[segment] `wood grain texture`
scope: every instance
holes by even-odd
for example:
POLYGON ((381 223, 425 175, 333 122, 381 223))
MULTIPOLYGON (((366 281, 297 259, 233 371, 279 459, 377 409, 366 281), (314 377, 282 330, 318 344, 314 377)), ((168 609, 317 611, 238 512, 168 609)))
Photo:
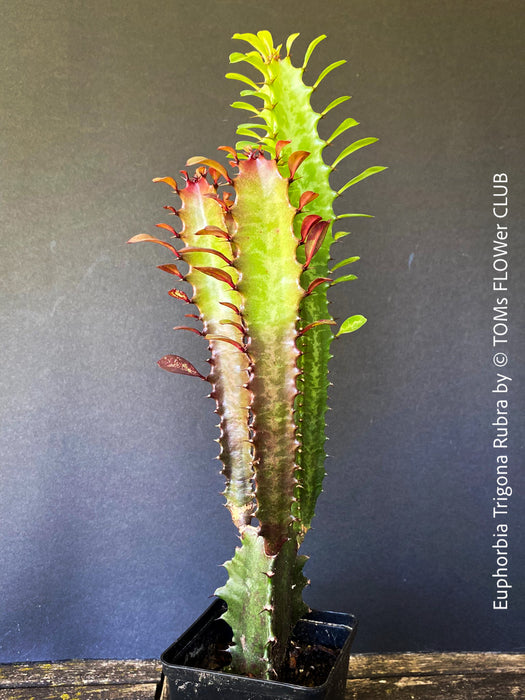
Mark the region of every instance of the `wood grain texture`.
MULTIPOLYGON (((350 700, 501 700, 525 699, 525 654, 493 653, 400 653, 396 654, 360 654, 351 656, 345 699, 350 700)), ((161 664, 154 660, 77 660, 64 662, 0 665, 0 700, 169 700, 167 688, 161 686, 161 664)))
POLYGON ((525 673, 525 654, 513 653, 486 652, 478 653, 461 652, 443 653, 407 653, 373 654, 358 654, 350 656, 349 667, 349 678, 369 678, 390 676, 459 674, 466 675, 480 673, 525 673))
POLYGON ((345 700, 380 700, 384 699, 405 700, 510 700, 514 698, 525 698, 525 654, 493 653, 431 653, 367 654, 351 656, 345 700))
POLYGON ((481 674, 474 676, 470 675, 416 676, 349 680, 347 684, 345 700, 482 700, 510 700, 514 698, 525 699, 525 676, 521 674, 481 674))
POLYGON ((152 683, 159 680, 161 672, 161 663, 156 660, 72 660, 61 662, 45 663, 41 662, 22 664, 0 664, 0 688, 35 687, 42 686, 81 685, 114 685, 152 683))
POLYGON ((154 700, 157 688, 157 684, 142 683, 137 685, 96 685, 81 687, 77 685, 71 686, 28 687, 21 689, 6 689, 0 690, 0 700, 154 700))

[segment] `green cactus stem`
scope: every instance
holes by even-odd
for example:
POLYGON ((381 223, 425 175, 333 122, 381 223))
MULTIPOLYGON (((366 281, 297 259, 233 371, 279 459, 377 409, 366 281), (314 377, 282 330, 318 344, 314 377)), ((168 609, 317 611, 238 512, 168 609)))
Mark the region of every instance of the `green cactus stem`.
POLYGON ((253 417, 252 425, 256 474, 257 517, 270 554, 276 554, 290 535, 291 507, 295 489, 294 458, 298 446, 292 409, 296 393, 297 359, 299 353, 295 344, 299 305, 303 293, 299 283, 302 268, 296 257, 297 242, 293 230, 293 221, 296 211, 288 201, 288 179, 281 176, 274 160, 268 160, 254 152, 249 158, 238 163, 239 173, 235 179, 236 200, 231 212, 236 225, 233 241, 237 254, 234 263, 240 277, 237 287, 242 299, 242 311, 249 339, 248 350, 252 362, 249 388, 253 395, 251 406, 253 417))
POLYGON ((226 601, 228 608, 222 617, 233 629, 233 643, 229 650, 232 658, 231 668, 234 673, 268 679, 277 679, 284 660, 289 636, 294 623, 303 615, 307 608, 302 601, 302 591, 307 582, 302 572, 306 557, 298 556, 294 540, 290 539, 283 545, 279 553, 272 555, 267 553, 264 539, 254 527, 249 526, 242 531, 241 546, 236 549, 234 558, 224 564, 229 576, 226 584, 215 591, 216 595, 226 601))
MULTIPOLYGON (((286 54, 281 58, 281 46, 275 47, 270 32, 262 31, 255 34, 237 34, 233 37, 250 43, 255 50, 244 53, 235 53, 230 56, 231 63, 246 62, 258 70, 263 79, 262 85, 239 73, 230 73, 226 77, 247 83, 250 87, 240 93, 244 97, 257 97, 263 101, 256 106, 246 102, 236 102, 232 106, 250 111, 253 117, 249 124, 240 124, 238 134, 253 140, 238 142, 237 147, 253 146, 260 141, 272 154, 281 143, 284 156, 292 151, 305 151, 310 154, 301 169, 301 179, 290 186, 290 201, 302 211, 295 219, 295 231, 298 238, 304 238, 304 230, 320 221, 330 222, 319 249, 302 276, 301 283, 307 292, 300 306, 300 329, 313 329, 301 335, 297 344, 301 354, 295 417, 301 446, 297 456, 300 486, 297 490, 298 501, 294 510, 297 537, 302 540, 311 523, 325 473, 325 417, 329 382, 327 376, 331 342, 334 336, 328 324, 313 325, 318 321, 331 319, 328 306, 327 288, 332 284, 355 279, 355 275, 347 275, 335 280, 330 277, 331 245, 339 236, 331 234, 333 222, 344 217, 367 216, 363 214, 334 215, 334 200, 349 187, 383 169, 380 165, 369 168, 355 177, 336 192, 330 185, 330 174, 340 162, 358 149, 377 141, 374 137, 361 139, 343 149, 330 165, 324 162, 323 152, 336 138, 359 123, 353 118, 346 118, 327 140, 318 134, 318 123, 327 112, 350 98, 345 96, 332 101, 322 113, 315 112, 310 103, 311 96, 318 85, 331 71, 346 62, 338 61, 325 68, 312 86, 305 84, 303 74, 313 51, 324 35, 312 40, 300 67, 292 65, 290 50, 298 34, 291 35, 286 42, 286 54), (301 198, 308 190, 319 195, 301 206, 301 198)), ((299 259, 304 262, 306 258, 305 248, 300 248, 299 259)), ((347 332, 343 323, 337 335, 347 332)), ((347 265, 359 258, 355 257, 346 260, 347 265)))
POLYGON ((299 283, 302 267, 296 259, 297 240, 294 235, 293 222, 296 210, 288 200, 289 179, 280 174, 275 160, 268 160, 258 151, 252 151, 246 159, 236 161, 239 172, 234 181, 236 200, 231 210, 234 226, 232 240, 235 253, 234 266, 239 274, 237 288, 241 296, 241 311, 245 322, 251 377, 248 387, 252 394, 251 404, 258 528, 242 532, 242 546, 227 566, 229 577, 227 584, 215 593, 229 603, 225 618, 234 631, 232 668, 271 679, 283 663, 286 641, 301 609, 301 593, 304 583, 297 557, 297 546, 292 535, 292 506, 294 499, 297 440, 293 412, 296 388, 298 350, 296 344, 299 305, 303 292, 299 283), (249 615, 246 607, 259 609, 257 614, 249 615))
MULTIPOLYGON (((205 167, 192 178, 186 178, 185 188, 179 189, 171 178, 157 178, 156 181, 168 181, 183 202, 177 213, 184 225, 179 234, 169 227, 186 246, 176 252, 177 257, 189 264, 189 272, 182 278, 193 286, 192 302, 198 307, 203 325, 202 334, 208 338, 211 355, 210 363, 211 371, 207 378, 212 384, 211 396, 215 398, 220 422, 220 457, 226 482, 224 495, 234 523, 240 528, 250 523, 255 509, 253 485, 252 451, 249 426, 250 395, 247 389, 249 363, 246 355, 237 349, 243 344, 244 332, 238 309, 240 294, 223 281, 230 279, 234 288, 238 275, 230 262, 233 256, 224 208, 216 199, 216 188, 207 181, 205 167)), ((175 289, 169 293, 176 298, 191 301, 183 291, 175 289)), ((177 373, 182 371, 168 362, 161 361, 161 367, 177 373)), ((173 266, 165 265, 160 268, 173 274, 173 266)), ((140 236, 132 238, 131 242, 151 239, 140 236)))
POLYGON ((221 447, 220 458, 223 464, 223 473, 226 479, 225 498, 234 522, 239 528, 250 523, 255 507, 252 482, 253 476, 251 448, 248 421, 250 397, 246 387, 248 379, 248 360, 246 355, 238 350, 236 344, 242 345, 244 341, 244 332, 241 319, 236 309, 240 302, 240 294, 218 278, 209 275, 210 268, 230 275, 235 285, 237 273, 229 261, 234 257, 230 241, 215 234, 203 234, 207 226, 221 230, 227 229, 224 210, 212 197, 216 192, 202 176, 196 181, 189 180, 185 188, 179 191, 183 204, 178 214, 184 225, 180 235, 188 250, 184 258, 191 268, 185 279, 193 286, 194 292, 193 300, 199 309, 204 325, 204 333, 208 337, 211 351, 211 372, 208 378, 213 386, 212 397, 216 399, 221 431, 219 441, 221 447), (226 259, 219 257, 208 250, 221 253, 226 259), (230 339, 234 344, 226 342, 222 339, 230 339))

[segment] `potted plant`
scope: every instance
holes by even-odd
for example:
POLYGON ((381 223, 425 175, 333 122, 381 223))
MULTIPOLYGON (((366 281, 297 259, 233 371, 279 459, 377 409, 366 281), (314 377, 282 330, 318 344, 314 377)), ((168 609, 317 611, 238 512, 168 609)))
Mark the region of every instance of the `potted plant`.
POLYGON ((334 332, 326 292, 332 286, 355 279, 355 275, 338 271, 360 259, 356 255, 332 263, 332 245, 348 234, 333 228, 344 218, 370 215, 358 213, 334 215, 333 202, 350 187, 385 168, 369 167, 335 192, 328 178, 343 158, 378 139, 365 137, 344 147, 331 164, 324 163, 323 150, 358 122, 346 117, 327 140, 318 135, 319 119, 346 100, 347 96, 335 99, 319 114, 310 105, 310 96, 323 79, 345 60, 330 64, 310 87, 302 78, 312 52, 324 35, 311 41, 300 68, 291 64, 290 51, 297 34, 288 37, 284 51, 266 30, 253 34, 238 34, 233 37, 248 42, 254 50, 230 55, 230 63, 246 62, 260 73, 257 80, 236 72, 226 75, 247 85, 240 96, 261 99, 257 105, 242 100, 232 106, 250 112, 254 118, 236 130, 245 139, 233 147, 222 147, 230 164, 197 155, 186 163, 194 172, 182 171, 184 185, 167 176, 154 179, 169 185, 182 204, 165 208, 182 221, 182 230, 163 222, 157 226, 170 232, 182 247, 146 234, 135 235, 129 242, 152 241, 166 247, 174 258, 159 268, 191 286, 191 293, 178 286, 169 295, 195 306, 197 313, 189 315, 201 326, 181 326, 204 337, 209 342, 211 372, 205 376, 179 355, 166 355, 158 363, 165 370, 209 381, 220 422, 220 457, 226 482, 224 497, 242 542, 225 566, 229 580, 214 593, 219 599, 163 657, 172 697, 289 697, 335 697, 343 691, 350 640, 356 625, 350 615, 310 612, 301 597, 306 581, 302 571, 306 557, 298 553, 312 520, 324 475, 325 414, 327 407, 327 368, 333 339, 358 329, 366 320, 362 315, 350 315, 334 332), (298 669, 300 655, 321 649, 330 656, 347 643, 329 678, 310 678, 310 662, 298 669), (286 691, 281 679, 291 679, 286 691))

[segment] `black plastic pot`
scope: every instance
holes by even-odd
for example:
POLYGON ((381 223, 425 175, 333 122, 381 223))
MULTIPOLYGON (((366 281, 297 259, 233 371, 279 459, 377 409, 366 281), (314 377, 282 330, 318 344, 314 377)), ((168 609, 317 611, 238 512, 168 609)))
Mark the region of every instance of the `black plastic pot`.
POLYGON ((160 656, 164 674, 168 681, 170 700, 177 698, 195 698, 199 700, 223 699, 234 700, 272 700, 278 699, 309 700, 338 700, 344 698, 350 648, 355 634, 357 624, 353 615, 326 611, 313 611, 298 622, 294 629, 293 636, 298 643, 322 645, 340 650, 334 665, 327 678, 321 685, 312 688, 283 682, 254 679, 204 668, 204 660, 218 645, 224 649, 231 641, 231 628, 218 617, 226 610, 226 604, 218 598, 191 627, 160 656))

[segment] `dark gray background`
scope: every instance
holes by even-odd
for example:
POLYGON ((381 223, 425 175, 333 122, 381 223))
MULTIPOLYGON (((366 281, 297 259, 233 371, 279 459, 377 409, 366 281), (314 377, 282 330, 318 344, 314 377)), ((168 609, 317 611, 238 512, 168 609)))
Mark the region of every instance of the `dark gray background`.
POLYGON ((347 138, 380 137, 380 142, 347 159, 333 180, 337 186, 369 165, 389 165, 389 170, 352 188, 338 210, 373 212, 376 218, 357 221, 335 255, 360 254, 359 281, 334 289, 334 314, 364 313, 370 321, 359 333, 336 341, 332 372, 328 479, 307 542, 310 605, 354 612, 361 618, 356 650, 524 650, 523 474, 523 149, 523 3, 518 1, 397 0, 267 1, 3 1, 0 43, 1 121, 2 312, 0 661, 81 657, 156 657, 209 603, 208 598, 226 576, 220 564, 231 556, 237 540, 221 498, 213 406, 199 381, 160 372, 155 361, 168 352, 180 353, 205 370, 206 343, 192 334, 171 331, 189 309, 166 296, 171 280, 154 266, 170 260, 153 246, 125 246, 126 239, 166 219, 161 206, 169 201, 169 189, 151 183, 151 178, 179 172, 187 158, 233 142, 239 113, 229 108, 240 86, 224 79, 234 32, 268 28, 280 39, 300 30, 295 56, 320 32, 329 36, 312 58, 311 81, 332 60, 350 59, 327 79, 314 100, 318 108, 343 93, 354 97, 326 119, 325 134, 347 115, 362 122, 347 138), (512 375, 510 561, 512 590, 510 612, 493 612, 492 498, 495 494, 494 411, 491 321, 492 174, 509 173, 512 277, 508 374, 512 375))

